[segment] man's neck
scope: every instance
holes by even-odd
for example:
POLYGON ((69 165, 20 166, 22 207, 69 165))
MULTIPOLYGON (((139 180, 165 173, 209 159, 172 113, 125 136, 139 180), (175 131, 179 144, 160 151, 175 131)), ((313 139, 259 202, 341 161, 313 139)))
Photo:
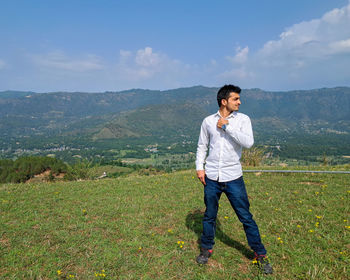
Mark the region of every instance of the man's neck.
POLYGON ((233 111, 228 111, 226 107, 220 107, 219 112, 221 116, 221 117, 225 118, 229 116, 233 111))

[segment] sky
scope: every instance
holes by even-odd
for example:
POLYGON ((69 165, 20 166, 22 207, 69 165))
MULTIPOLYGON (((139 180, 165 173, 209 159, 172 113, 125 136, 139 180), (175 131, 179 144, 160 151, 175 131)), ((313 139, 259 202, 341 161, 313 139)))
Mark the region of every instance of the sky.
POLYGON ((200 85, 214 87, 229 83, 245 88, 259 88, 273 91, 307 89, 342 86, 350 86, 350 0, 211 0, 137 0, 0 0, 0 91, 15 90, 40 92, 71 91, 101 92, 108 91, 118 91, 136 88, 162 90, 200 85))

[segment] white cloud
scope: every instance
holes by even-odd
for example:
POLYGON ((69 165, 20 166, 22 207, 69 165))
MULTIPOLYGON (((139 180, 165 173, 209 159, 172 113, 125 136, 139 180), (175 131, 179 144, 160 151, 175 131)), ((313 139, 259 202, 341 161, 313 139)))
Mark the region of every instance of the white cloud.
POLYGON ((249 49, 247 46, 245 48, 237 47, 236 49, 236 53, 233 57, 227 56, 227 59, 234 64, 242 64, 246 62, 248 57, 249 49))
POLYGON ((318 59, 323 59, 329 55, 333 55, 344 52, 344 47, 348 49, 348 42, 350 38, 350 3, 349 5, 340 9, 335 9, 325 14, 322 18, 296 24, 286 29, 286 31, 281 34, 279 40, 271 41, 267 42, 260 51, 259 54, 262 58, 275 60, 275 58, 289 58, 284 60, 289 64, 289 62, 303 58, 307 59, 311 57, 318 59))
POLYGON ((330 43, 330 50, 333 50, 335 54, 336 53, 350 53, 350 38, 346 40, 342 40, 330 43))
POLYGON ((254 53, 249 53, 248 47, 242 48, 237 48, 234 56, 230 57, 226 57, 231 63, 231 68, 222 73, 221 77, 230 77, 237 80, 241 83, 245 83, 253 87, 284 88, 319 87, 327 85, 340 85, 345 81, 350 81, 350 71, 347 69, 350 64, 350 3, 346 6, 339 9, 334 9, 324 14, 322 17, 308 21, 301 22, 287 28, 280 34, 279 39, 267 41, 260 50, 254 53))
POLYGON ((234 56, 226 56, 226 60, 231 63, 230 64, 230 69, 218 74, 217 76, 219 80, 224 82, 225 83, 230 83, 230 80, 234 79, 235 80, 244 80, 249 78, 253 74, 248 72, 246 66, 247 65, 245 65, 248 59, 249 48, 247 46, 243 48, 239 47, 236 48, 234 56))
POLYGON ((140 49, 135 52, 128 51, 124 50, 120 51, 120 55, 119 62, 117 66, 117 78, 119 79, 136 82, 150 80, 158 81, 159 85, 163 82, 170 81, 182 75, 187 66, 183 63, 178 60, 171 58, 165 54, 158 52, 154 52, 151 47, 145 47, 144 49, 140 49))
POLYGON ((342 18, 343 18, 349 15, 350 6, 349 5, 341 9, 336 8, 331 11, 327 12, 322 18, 322 20, 331 24, 336 24, 340 22, 342 18))
MULTIPOLYGON (((152 48, 148 47, 144 48, 146 49, 142 49, 138 50, 135 58, 135 62, 139 65, 145 67, 156 67, 160 64, 162 59, 161 56, 160 54, 154 53, 153 52, 152 48)), ((163 59, 167 59, 166 58, 164 55, 163 59)))
POLYGON ((132 52, 130 51, 124 50, 120 50, 120 57, 121 59, 125 59, 129 58, 132 54, 132 52))
POLYGON ((101 61, 97 56, 90 54, 86 55, 82 58, 71 58, 69 57, 61 51, 54 51, 46 54, 42 54, 30 55, 34 63, 42 67, 58 69, 71 71, 76 72, 83 72, 103 69, 103 65, 101 61))
POLYGON ((228 56, 218 54, 204 62, 196 64, 178 60, 168 54, 148 46, 135 50, 119 50, 117 61, 106 57, 102 58, 93 54, 81 54, 75 56, 62 50, 48 51, 40 54, 18 55, 14 58, 6 56, 6 61, 0 58, 0 82, 9 88, 18 88, 20 84, 24 90, 36 90, 40 84, 43 91, 47 87, 53 90, 115 90, 139 87, 144 88, 162 89, 196 85, 200 84, 205 85, 218 86, 224 83, 233 83, 245 87, 258 87, 271 90, 286 89, 316 88, 324 86, 333 86, 350 85, 350 73, 348 69, 350 64, 350 3, 341 9, 334 9, 317 18, 307 21, 300 22, 288 27, 274 40, 269 40, 256 51, 248 46, 239 46, 228 56))

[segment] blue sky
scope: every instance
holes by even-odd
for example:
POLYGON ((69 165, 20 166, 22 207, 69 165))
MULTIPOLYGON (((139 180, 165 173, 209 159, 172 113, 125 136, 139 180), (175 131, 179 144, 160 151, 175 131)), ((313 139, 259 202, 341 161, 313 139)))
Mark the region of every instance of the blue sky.
POLYGON ((233 83, 245 88, 261 88, 267 90, 287 90, 342 86, 350 86, 350 0, 248 0, 244 1, 224 0, 211 1, 205 0, 170 1, 146 0, 140 1, 108 0, 31 0, 0 0, 0 90, 19 90, 43 92, 54 91, 115 91, 133 88, 166 89, 199 85, 218 87, 225 83, 233 83))

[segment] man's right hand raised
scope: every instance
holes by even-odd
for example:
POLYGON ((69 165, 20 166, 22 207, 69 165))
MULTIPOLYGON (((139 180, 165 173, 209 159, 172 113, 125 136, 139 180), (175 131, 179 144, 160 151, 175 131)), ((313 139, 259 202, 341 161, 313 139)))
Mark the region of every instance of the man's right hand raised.
POLYGON ((204 186, 206 185, 205 178, 205 170, 197 170, 197 176, 198 178, 204 186))

